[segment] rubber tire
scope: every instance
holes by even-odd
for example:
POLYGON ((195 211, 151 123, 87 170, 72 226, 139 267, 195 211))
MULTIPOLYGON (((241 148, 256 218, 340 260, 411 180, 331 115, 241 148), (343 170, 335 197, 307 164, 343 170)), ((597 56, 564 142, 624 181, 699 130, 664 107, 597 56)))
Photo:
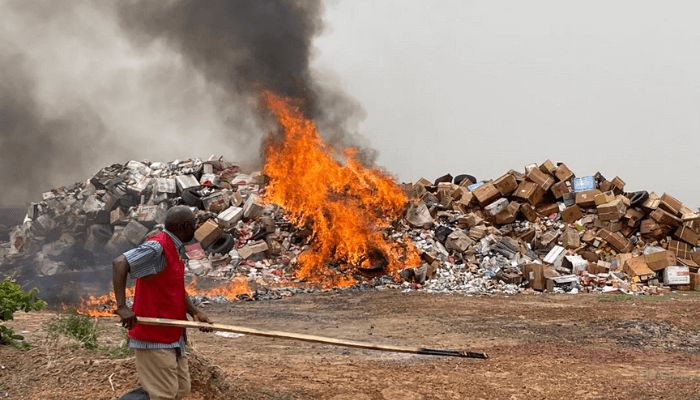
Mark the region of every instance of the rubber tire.
POLYGON ((461 183, 464 179, 468 179, 471 183, 472 184, 476 183, 476 178, 470 175, 466 174, 461 174, 459 175, 455 176, 453 180, 454 184, 460 185, 461 183))
POLYGON ((232 250, 234 245, 234 239, 233 235, 226 233, 209 246, 206 250, 207 253, 212 254, 226 254, 232 250))
POLYGON ((182 191, 181 196, 182 202, 187 205, 198 208, 199 209, 203 209, 203 203, 201 197, 197 192, 202 187, 192 187, 194 188, 189 188, 182 191))
POLYGON ((630 199, 630 204, 632 207, 640 205, 644 203, 649 197, 649 193, 646 191, 639 191, 633 193, 630 199))

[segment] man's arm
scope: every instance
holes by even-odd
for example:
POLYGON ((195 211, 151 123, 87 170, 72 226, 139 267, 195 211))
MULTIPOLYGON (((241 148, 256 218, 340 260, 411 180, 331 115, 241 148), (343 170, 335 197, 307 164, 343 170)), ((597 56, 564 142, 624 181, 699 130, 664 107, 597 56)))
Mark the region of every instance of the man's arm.
POLYGON ((136 322, 136 316, 131 309, 127 308, 126 301, 125 291, 127 280, 127 276, 129 272, 129 265, 125 257, 123 255, 116 258, 113 262, 113 286, 117 308, 116 312, 119 316, 121 320, 122 326, 128 329, 132 328, 136 322))
MULTIPOLYGON (((191 301, 188 294, 185 292, 185 298, 187 310, 187 313, 192 316, 192 318, 196 321, 202 322, 213 323, 205 313, 195 307, 191 301)), ((212 329, 206 328, 200 328, 201 331, 208 332, 212 331, 212 329)))

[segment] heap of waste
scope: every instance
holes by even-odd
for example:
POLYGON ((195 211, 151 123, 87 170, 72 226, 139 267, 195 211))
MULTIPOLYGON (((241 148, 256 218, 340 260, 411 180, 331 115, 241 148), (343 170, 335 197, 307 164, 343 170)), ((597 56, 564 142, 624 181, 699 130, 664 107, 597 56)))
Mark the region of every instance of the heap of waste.
MULTIPOLYGON (((681 290, 700 288, 698 268, 700 261, 700 215, 670 195, 643 191, 625 192, 625 184, 619 177, 609 180, 600 174, 578 177, 564 164, 547 161, 540 165, 527 165, 522 173, 512 170, 495 180, 478 181, 470 175, 444 176, 432 181, 424 179, 401 186, 409 199, 404 217, 393 225, 392 238, 411 237, 424 264, 407 266, 396 276, 363 277, 360 286, 388 287, 443 292, 485 293, 516 293, 526 289, 573 293, 587 291, 658 294, 673 288, 681 290)), ((13 269, 32 269, 23 273, 50 276, 91 267, 135 246, 162 228, 167 209, 176 205, 189 205, 197 215, 196 243, 187 246, 187 274, 225 280, 246 278, 260 287, 292 287, 297 256, 314 240, 307 228, 294 226, 280 207, 264 202, 266 177, 260 173, 244 174, 237 165, 213 156, 205 161, 194 159, 166 163, 133 161, 104 168, 87 181, 45 192, 41 201, 30 205, 23 223, 10 229, 9 242, 0 243, 0 273, 11 274, 13 269)))

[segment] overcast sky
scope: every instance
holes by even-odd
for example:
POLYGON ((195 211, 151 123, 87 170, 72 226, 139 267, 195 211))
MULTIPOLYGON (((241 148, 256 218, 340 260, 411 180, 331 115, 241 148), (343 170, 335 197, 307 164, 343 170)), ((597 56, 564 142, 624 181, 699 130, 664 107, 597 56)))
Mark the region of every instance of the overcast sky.
POLYGON ((364 106, 367 116, 361 128, 379 152, 379 162, 403 180, 414 180, 423 175, 430 179, 445 173, 471 173, 480 178, 496 177, 511 168, 520 169, 526 164, 550 159, 565 162, 579 175, 593 174, 598 171, 611 178, 618 175, 626 181, 630 190, 641 189, 672 193, 692 207, 700 206, 700 185, 696 182, 700 167, 700 3, 693 1, 485 1, 340 0, 328 3, 326 14, 327 32, 317 40, 317 67, 334 71, 349 92, 364 106))
MULTIPOLYGON (((548 159, 566 162, 579 177, 600 171, 607 177, 621 176, 629 190, 647 189, 660 193, 669 192, 692 207, 700 207, 700 186, 695 182, 699 171, 700 125, 700 4, 696 1, 655 1, 623 0, 593 1, 531 0, 487 1, 331 0, 325 4, 325 30, 315 41, 313 67, 326 78, 330 75, 364 108, 366 116, 359 127, 379 154, 378 163, 404 182, 424 177, 432 179, 445 173, 470 173, 482 179, 496 178, 506 171, 548 159)), ((4 66, 16 69, 0 77, 0 83, 30 94, 45 119, 69 115, 74 125, 63 125, 65 137, 54 135, 56 148, 66 140, 78 141, 79 147, 64 158, 21 157, 37 167, 54 187, 87 178, 100 167, 132 158, 162 160, 222 153, 237 161, 253 163, 259 158, 260 128, 241 115, 236 132, 231 132, 226 107, 239 107, 223 101, 200 73, 187 65, 179 54, 158 42, 141 48, 128 41, 110 12, 110 2, 73 1, 69 2, 0 0, 0 52, 4 66)), ((25 171, 5 161, 8 180, 21 179, 25 171)), ((4 203, 35 200, 39 189, 33 194, 18 193, 4 203)), ((26 143, 27 152, 46 143, 26 143)))

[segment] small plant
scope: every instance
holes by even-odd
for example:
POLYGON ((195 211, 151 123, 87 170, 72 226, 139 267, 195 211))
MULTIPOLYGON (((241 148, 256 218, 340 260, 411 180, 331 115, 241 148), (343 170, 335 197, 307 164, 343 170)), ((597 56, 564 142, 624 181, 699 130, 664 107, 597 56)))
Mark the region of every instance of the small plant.
MULTIPOLYGON (((26 292, 21 289, 21 286, 11 279, 7 278, 0 282, 0 321, 5 321, 12 320, 15 312, 21 310, 26 312, 33 311, 37 311, 45 307, 47 303, 37 297, 38 289, 34 288, 26 292)), ((19 347, 29 347, 22 336, 17 334, 10 328, 0 324, 0 344, 5 345, 13 345, 19 347)))
POLYGON ((65 314, 59 316, 48 324, 47 329, 49 333, 56 334, 60 334, 77 340, 83 344, 85 348, 92 350, 97 349, 97 341, 98 335, 96 326, 96 322, 93 322, 90 317, 77 314, 65 314))
POLYGON ((114 359, 117 358, 125 358, 130 356, 133 352, 128 345, 128 336, 124 332, 124 338, 119 345, 115 346, 104 346, 99 349, 109 357, 114 359))

